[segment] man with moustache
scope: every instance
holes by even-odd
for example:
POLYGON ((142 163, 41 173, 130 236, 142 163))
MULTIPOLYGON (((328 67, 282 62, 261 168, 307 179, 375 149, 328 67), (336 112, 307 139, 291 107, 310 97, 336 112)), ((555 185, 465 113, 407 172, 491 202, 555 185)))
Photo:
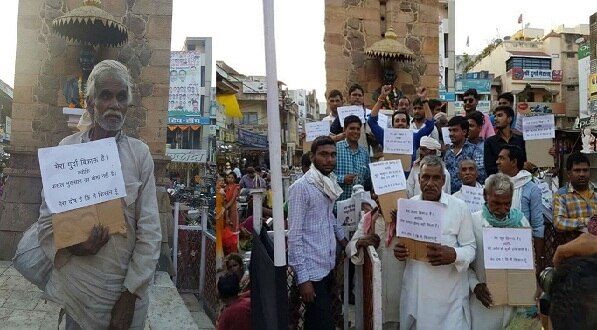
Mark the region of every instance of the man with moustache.
MULTIPOLYGON (((463 116, 466 116, 473 111, 476 111, 479 99, 479 95, 475 89, 472 88, 467 90, 463 93, 464 111, 463 116)), ((491 121, 488 115, 484 113, 484 123, 481 129, 480 136, 484 139, 486 139, 494 135, 495 135, 494 129, 491 123, 491 121)))
POLYGON ((554 196, 553 219, 554 225, 558 230, 567 231, 578 231, 587 228, 590 219, 597 211, 597 195, 595 185, 590 180, 590 161, 586 155, 578 152, 569 156, 566 163, 566 168, 569 179, 569 183, 558 190, 554 196))
POLYGON ((337 224, 336 218, 333 213, 334 204, 342 192, 333 172, 336 166, 336 145, 330 137, 322 136, 315 139, 311 146, 311 158, 312 164, 309 170, 289 188, 288 219, 289 226, 288 237, 288 261, 296 275, 296 283, 299 288, 300 296, 306 307, 304 329, 311 329, 334 330, 335 326, 331 307, 332 303, 332 288, 334 280, 333 270, 335 266, 336 256, 336 240, 344 250, 348 242, 345 237, 343 228, 337 224))
POLYGON ((132 80, 126 67, 118 61, 105 60, 95 66, 89 77, 86 93, 87 110, 93 120, 91 128, 64 138, 59 145, 79 144, 111 137, 116 139, 127 194, 122 200, 122 211, 126 219, 127 235, 108 235, 108 228, 98 225, 93 228, 87 241, 59 250, 55 248, 51 214, 43 196, 38 223, 40 246, 53 265, 52 274, 46 288, 47 297, 64 308, 66 312, 66 329, 143 329, 148 307, 148 288, 153 277, 160 251, 161 233, 154 175, 154 165, 148 146, 141 141, 127 136, 121 131, 129 104, 132 100, 132 80))
POLYGON ((470 212, 465 202, 441 191, 445 181, 443 161, 437 156, 427 156, 421 162, 420 182, 422 193, 410 199, 436 202, 444 208, 445 212, 442 220, 442 233, 441 244, 427 244, 427 252, 428 262, 409 259, 409 251, 403 243, 398 243, 394 250, 395 257, 401 261, 406 260, 406 266, 402 282, 402 286, 400 306, 400 329, 436 329, 444 327, 448 329, 470 329, 468 266, 475 258, 476 245, 470 212))
MULTIPOLYGON (((478 173, 476 162, 470 159, 464 159, 459 164, 459 172, 458 174, 463 186, 466 186, 478 188, 483 188, 483 186, 477 181, 478 173)), ((451 195, 457 198, 463 199, 461 190, 462 190, 462 186, 461 189, 451 195)))

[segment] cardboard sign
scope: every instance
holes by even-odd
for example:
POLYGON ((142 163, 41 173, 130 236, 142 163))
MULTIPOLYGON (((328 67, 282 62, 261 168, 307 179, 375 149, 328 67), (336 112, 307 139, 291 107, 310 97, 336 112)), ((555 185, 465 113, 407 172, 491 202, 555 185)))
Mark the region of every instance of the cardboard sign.
POLYGON ((337 110, 341 127, 344 127, 344 119, 349 116, 351 115, 355 115, 360 118, 363 123, 365 123, 365 110, 363 106, 357 105, 353 106, 348 106, 338 107, 337 110))
POLYGON ((379 204, 380 204, 383 216, 386 223, 390 223, 392 220, 391 212, 396 206, 397 201, 401 199, 408 199, 408 195, 406 190, 401 190, 403 191, 399 191, 381 195, 378 195, 379 204))
POLYGON ((532 228, 483 228, 484 261, 486 269, 504 269, 527 270, 532 270, 534 266, 532 235, 532 228))
POLYGON ((523 123, 522 127, 523 137, 525 141, 534 140, 547 139, 551 139, 555 138, 555 128, 554 115, 534 116, 527 116, 523 117, 523 123))
POLYGON ((406 180, 401 161, 397 160, 386 160, 381 162, 370 163, 369 166, 371 173, 371 177, 375 193, 379 195, 385 194, 402 190, 406 190, 406 180))
POLYGON ((463 200, 467 205, 472 213, 481 210, 485 202, 483 194, 483 188, 472 187, 464 185, 462 185, 460 192, 461 192, 461 196, 463 200))
POLYGON ((384 154, 384 160, 398 160, 400 161, 402 165, 403 171, 407 172, 411 170, 412 166, 412 155, 402 154, 384 154))
POLYGON ((386 128, 384 131, 384 154, 403 154, 412 155, 413 151, 413 130, 407 129, 386 128))
POLYGON ((452 144, 451 140, 449 136, 449 127, 442 127, 441 130, 442 135, 443 139, 445 145, 450 145, 452 144))
POLYGON ((445 207, 441 204, 436 202, 417 200, 402 199, 398 201, 398 216, 396 228, 397 232, 397 236, 412 239, 420 242, 435 243, 440 244, 442 235, 443 220, 445 212, 445 207))
POLYGON ((318 122, 309 122, 305 124, 306 134, 305 142, 310 142, 314 141, 317 137, 322 136, 330 136, 330 121, 325 120, 318 122))
POLYGON ((537 284, 535 270, 506 270, 488 269, 486 272, 486 283, 491 294, 494 306, 506 305, 513 306, 536 306, 535 296, 537 284))
POLYGON ((531 228, 483 228, 483 242, 484 260, 486 272, 486 283, 491 294, 494 305, 527 306, 535 305, 536 276, 534 268, 534 258, 531 228))
POLYGON ((38 149, 38 155, 46 204, 52 213, 59 213, 112 200, 127 196, 115 137, 85 143, 38 149))
POLYGON ((355 204, 353 199, 350 198, 345 200, 337 202, 337 221, 338 225, 343 226, 353 226, 357 223, 357 219, 355 219, 355 204))
POLYGON ((525 148, 527 156, 528 161, 539 167, 555 167, 555 158, 548 153, 549 149, 553 146, 553 139, 543 139, 541 140, 530 140, 525 142, 525 148))
POLYGON ((126 237, 127 232, 127 228, 122 207, 122 199, 115 199, 109 201, 68 211, 52 215, 53 235, 56 249, 62 249, 86 241, 94 225, 98 224, 102 224, 108 227, 110 235, 115 234, 120 234, 126 237))

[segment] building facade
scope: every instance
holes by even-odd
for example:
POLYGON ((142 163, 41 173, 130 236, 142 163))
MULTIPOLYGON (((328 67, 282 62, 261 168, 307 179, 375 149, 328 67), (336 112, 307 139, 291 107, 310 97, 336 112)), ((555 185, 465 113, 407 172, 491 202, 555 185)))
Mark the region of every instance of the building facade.
POLYGON ((491 100, 497 102, 497 95, 502 92, 513 92, 517 103, 532 107, 538 105, 548 107, 551 112, 573 118, 579 116, 578 71, 578 45, 575 41, 582 37, 588 38, 589 30, 588 25, 584 24, 571 28, 567 28, 562 25, 555 28, 546 34, 541 29, 529 28, 519 31, 511 37, 507 37, 501 41, 497 41, 494 48, 484 57, 478 57, 474 66, 471 71, 487 71, 495 76, 496 85, 491 100))

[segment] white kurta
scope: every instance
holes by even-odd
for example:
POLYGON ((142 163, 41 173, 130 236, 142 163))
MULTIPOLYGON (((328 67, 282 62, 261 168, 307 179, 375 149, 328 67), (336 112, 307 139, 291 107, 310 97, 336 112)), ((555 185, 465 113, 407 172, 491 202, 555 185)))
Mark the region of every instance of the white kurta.
MULTIPOLYGON (((147 289, 153 277, 160 252, 161 232, 155 185, 153 161, 147 145, 136 139, 120 135, 116 137, 127 196, 123 198, 122 205, 127 225, 127 237, 112 235, 107 243, 94 256, 73 256, 65 249, 55 251, 51 215, 42 194, 39 222, 39 236, 41 247, 54 265, 51 277, 46 288, 46 297, 64 307, 68 314, 84 329, 107 329, 111 319, 111 311, 123 290, 127 290, 141 298, 137 300, 131 329, 143 329, 147 312, 148 300, 147 289)), ((77 144, 89 141, 88 132, 74 134, 63 139, 59 145, 77 144)))
MULTIPOLYGON (((472 215, 474 233, 477 244, 477 250, 475 259, 468 271, 470 290, 470 303, 472 326, 472 330, 498 330, 505 329, 516 314, 516 307, 504 305, 500 306, 493 306, 489 309, 484 306, 476 297, 474 293, 474 289, 478 283, 485 283, 486 278, 484 262, 483 237, 483 228, 492 226, 483 218, 482 211, 478 211, 472 215)), ((523 217, 522 221, 523 227, 530 227, 528 220, 523 217)))
MULTIPOLYGON (((382 298, 383 324, 394 323, 399 323, 400 290, 406 262, 397 260, 393 253, 393 249, 397 243, 397 237, 393 238, 388 247, 385 243, 386 234, 384 218, 380 215, 375 222, 375 232, 381 239, 377 252, 381 262, 382 280, 382 298)), ((366 236, 363 230, 363 218, 358 225, 357 230, 346 247, 346 253, 355 265, 362 265, 364 261, 364 256, 363 249, 356 249, 356 243, 360 237, 366 236)))
MULTIPOLYGON (((446 193, 442 193, 439 203, 446 205, 446 212, 443 220, 442 245, 453 247, 456 252, 456 261, 451 265, 433 266, 427 262, 423 262, 412 259, 407 260, 402 286, 400 309, 400 328, 425 330, 448 329, 453 330, 470 329, 469 290, 468 276, 467 271, 470 263, 474 260, 476 246, 472 225, 471 214, 464 202, 446 193)), ((421 194, 411 198, 415 200, 421 200, 421 194)))

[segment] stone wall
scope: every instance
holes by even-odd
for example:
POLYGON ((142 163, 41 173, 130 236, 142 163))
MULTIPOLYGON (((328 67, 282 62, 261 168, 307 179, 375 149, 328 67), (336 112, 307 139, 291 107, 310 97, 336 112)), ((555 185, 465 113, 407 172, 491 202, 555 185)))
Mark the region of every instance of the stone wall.
POLYGON ((438 58, 439 54, 439 9, 437 0, 413 0, 409 1, 391 0, 325 0, 325 34, 324 38, 326 57, 326 90, 338 89, 346 95, 351 84, 358 83, 365 88, 365 102, 368 106, 373 103, 372 94, 381 84, 382 68, 378 60, 367 58, 363 50, 380 39, 387 28, 392 27, 398 36, 398 40, 416 54, 416 62, 409 64, 393 64, 398 76, 395 85, 407 95, 415 96, 417 86, 428 87, 428 95, 434 97, 438 96, 439 72, 438 58))
MULTIPOLYGON (((37 219, 40 200, 41 185, 37 157, 37 148, 57 145, 60 140, 71 133, 61 109, 66 105, 62 90, 65 81, 80 75, 78 59, 81 45, 67 41, 52 32, 51 27, 52 20, 81 5, 82 0, 20 0, 17 33, 17 49, 13 109, 13 121, 9 168, 5 170, 8 178, 0 210, 0 260, 11 258, 21 233, 37 219)), ((148 144, 156 162, 156 178, 166 177, 165 144, 166 140, 172 5, 172 0, 102 0, 103 8, 129 28, 129 42, 120 48, 98 48, 97 60, 115 59, 127 64, 134 80, 134 96, 132 104, 128 111, 124 129, 128 135, 139 138, 148 144)))

